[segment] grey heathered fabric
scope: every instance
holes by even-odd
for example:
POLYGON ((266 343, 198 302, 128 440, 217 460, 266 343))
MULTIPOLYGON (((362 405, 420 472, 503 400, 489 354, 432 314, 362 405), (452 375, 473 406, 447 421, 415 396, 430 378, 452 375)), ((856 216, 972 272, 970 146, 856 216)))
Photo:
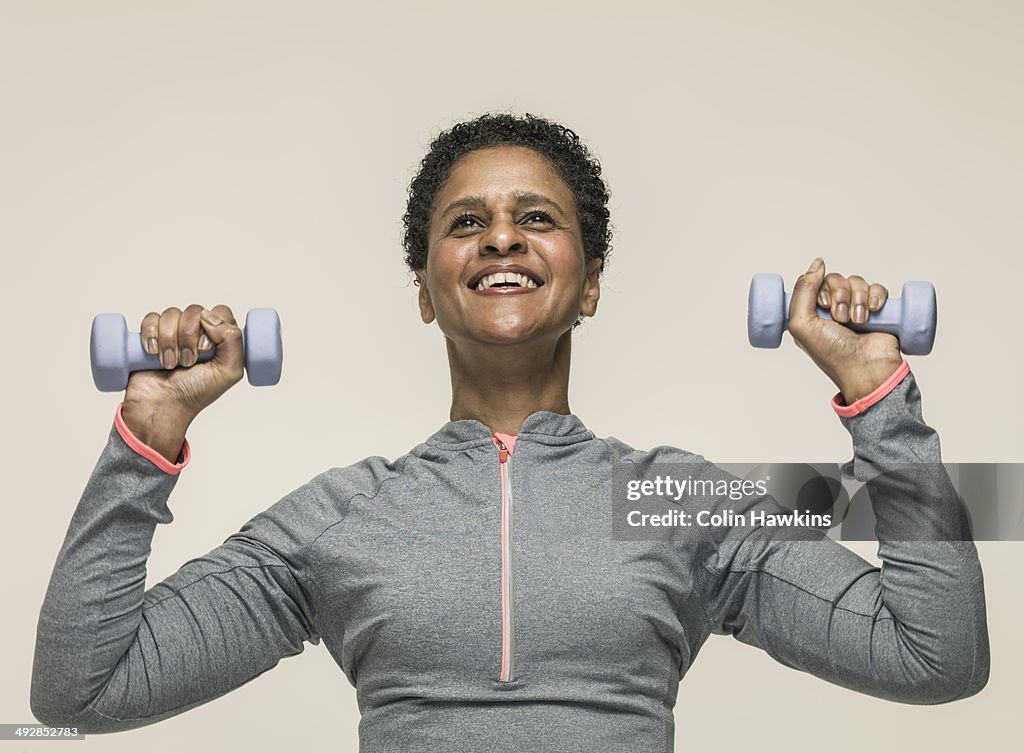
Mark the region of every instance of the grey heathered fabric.
MULTIPOLYGON (((785 541, 746 530, 697 529, 683 542, 615 542, 610 536, 611 476, 615 463, 693 463, 702 474, 724 473, 701 456, 667 446, 638 451, 613 438, 598 439, 574 416, 539 411, 526 418, 511 457, 512 498, 514 677, 498 682, 501 646, 498 453, 487 426, 474 420, 451 422, 394 463, 378 457, 321 473, 245 524, 239 532, 146 592, 146 563, 155 526, 173 521, 166 502, 177 480, 132 451, 114 427, 70 523, 39 617, 31 695, 32 711, 40 721, 99 734, 151 724, 216 698, 321 640, 358 691, 361 753, 491 751, 635 753, 672 750, 677 686, 710 633, 732 634, 782 662, 857 691, 908 703, 942 703, 975 694, 988 680, 989 655, 982 573, 972 541, 886 541, 887 523, 921 503, 904 490, 875 496, 882 571, 832 541, 785 541)), ((856 478, 866 481, 888 463, 939 462, 939 438, 922 420, 918 387, 910 374, 891 393, 857 417, 840 419, 853 437, 856 478)), ((955 491, 926 502, 949 520, 957 517, 955 491)))

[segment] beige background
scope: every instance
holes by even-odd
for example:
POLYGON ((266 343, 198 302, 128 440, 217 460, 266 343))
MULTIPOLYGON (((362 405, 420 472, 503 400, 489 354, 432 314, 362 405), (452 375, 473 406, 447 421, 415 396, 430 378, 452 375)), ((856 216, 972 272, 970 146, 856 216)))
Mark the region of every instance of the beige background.
MULTIPOLYGON (((670 443, 724 462, 847 459, 850 439, 827 404, 835 389, 787 336, 779 351, 753 350, 745 338, 745 294, 752 273, 778 270, 791 283, 819 253, 831 269, 885 283, 895 296, 906 279, 929 279, 939 291, 940 326, 933 355, 910 359, 947 461, 1024 462, 1019 322, 1024 232, 1024 4, 1016 2, 751 2, 507 3, 49 2, 0 4, 0 291, 6 313, 4 353, 2 669, 0 722, 31 723, 28 693, 36 616, 68 521, 107 436, 120 395, 94 391, 86 352, 91 318, 100 311, 123 311, 134 330, 147 310, 227 302, 241 318, 251 306, 274 305, 282 316, 286 355, 283 381, 272 390, 240 384, 192 425, 193 459, 170 498, 175 521, 157 530, 149 573, 154 584, 318 472, 374 454, 399 456, 447 420, 448 376, 440 332, 420 324, 399 244, 406 186, 432 135, 455 122, 496 108, 543 114, 576 129, 599 155, 610 183, 616 239, 599 312, 576 336, 571 406, 592 429, 642 447, 670 443)), ((679 689, 676 750, 859 751, 872 747, 955 752, 980 739, 984 750, 1019 750, 1023 543, 982 544, 994 667, 981 695, 952 705, 913 708, 858 695, 778 665, 763 653, 727 638, 712 638, 679 689)), ((220 699, 150 728, 85 740, 75 751, 281 750, 298 742, 354 750, 358 717, 353 691, 322 645, 220 699)), ((64 750, 68 743, 0 743, 1 750, 64 750)))

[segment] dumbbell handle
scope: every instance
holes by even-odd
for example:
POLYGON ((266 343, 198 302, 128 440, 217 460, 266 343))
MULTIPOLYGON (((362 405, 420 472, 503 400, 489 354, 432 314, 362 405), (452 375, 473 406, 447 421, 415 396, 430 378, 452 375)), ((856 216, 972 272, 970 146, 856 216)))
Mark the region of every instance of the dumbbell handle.
MULTIPOLYGON (((165 370, 159 355, 152 355, 145 351, 141 342, 141 336, 139 332, 126 332, 126 338, 125 345, 129 372, 148 370, 165 370)), ((209 361, 215 356, 216 346, 212 346, 210 350, 199 352, 196 363, 203 363, 209 361)), ((243 355, 245 351, 246 333, 243 328, 242 333, 243 355)), ((179 362, 178 368, 182 367, 179 362)))
MULTIPOLYGON (((880 310, 868 312, 868 320, 863 323, 855 323, 851 318, 843 325, 859 333, 866 332, 879 332, 888 333, 896 336, 900 335, 902 324, 902 303, 900 299, 888 298, 880 310)), ((789 330, 791 293, 784 293, 784 304, 785 318, 783 326, 784 330, 789 330)), ((833 320, 830 309, 816 306, 817 313, 820 318, 833 320)))

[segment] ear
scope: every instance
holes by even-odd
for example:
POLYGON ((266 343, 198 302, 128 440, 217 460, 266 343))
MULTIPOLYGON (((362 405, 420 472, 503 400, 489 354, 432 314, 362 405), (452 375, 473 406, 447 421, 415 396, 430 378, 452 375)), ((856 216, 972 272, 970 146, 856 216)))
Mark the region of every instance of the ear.
POLYGON ((420 269, 414 271, 418 288, 418 302, 422 320, 426 325, 434 322, 435 314, 426 280, 424 270, 420 269))
POLYGON ((580 311, 581 316, 593 317, 596 312, 597 306, 600 296, 600 281, 599 279, 602 262, 601 258, 596 258, 589 261, 586 266, 586 276, 583 283, 580 311))

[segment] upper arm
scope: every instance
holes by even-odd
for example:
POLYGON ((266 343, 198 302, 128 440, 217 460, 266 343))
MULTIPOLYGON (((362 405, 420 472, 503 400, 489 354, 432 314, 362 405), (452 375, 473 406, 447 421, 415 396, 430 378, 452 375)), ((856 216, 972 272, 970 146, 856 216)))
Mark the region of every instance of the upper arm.
POLYGON ((987 649, 983 589, 977 561, 964 555, 961 542, 933 541, 890 542, 888 558, 879 569, 834 540, 788 540, 774 532, 754 531, 720 552, 717 564, 705 563, 705 595, 711 632, 731 634, 743 642, 760 647, 778 661, 849 689, 890 700, 912 703, 940 703, 971 695, 984 687, 987 674, 987 649))
POLYGON ((237 533, 204 556, 191 560, 145 593, 139 627, 131 643, 90 708, 122 729, 152 723, 216 698, 275 666, 281 658, 302 652, 304 641, 319 643, 319 635, 314 626, 310 595, 293 566, 262 542, 237 533))

